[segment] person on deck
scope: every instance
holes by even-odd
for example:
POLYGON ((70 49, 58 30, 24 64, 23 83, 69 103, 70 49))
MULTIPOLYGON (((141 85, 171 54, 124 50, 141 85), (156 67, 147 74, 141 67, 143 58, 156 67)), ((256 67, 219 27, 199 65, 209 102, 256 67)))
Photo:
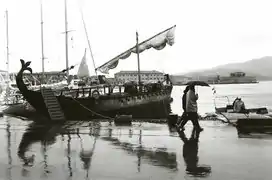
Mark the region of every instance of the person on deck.
POLYGON ((186 94, 186 112, 187 116, 186 117, 182 122, 180 126, 181 130, 184 130, 184 125, 189 121, 187 120, 191 120, 193 124, 197 131, 203 131, 203 128, 200 127, 198 120, 198 108, 197 106, 198 94, 195 93, 195 86, 190 84, 188 92, 186 94))
POLYGON ((234 105, 233 110, 234 108, 234 112, 241 113, 245 112, 246 111, 244 102, 240 99, 242 98, 238 98, 235 102, 234 105))
POLYGON ((233 110, 234 108, 234 106, 236 102, 239 98, 237 96, 236 98, 233 102, 232 107, 233 105, 233 110))

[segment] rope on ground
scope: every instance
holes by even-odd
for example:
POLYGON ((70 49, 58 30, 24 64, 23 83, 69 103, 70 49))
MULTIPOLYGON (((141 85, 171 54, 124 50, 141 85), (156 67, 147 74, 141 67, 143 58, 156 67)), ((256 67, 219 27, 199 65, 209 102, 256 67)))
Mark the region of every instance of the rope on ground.
POLYGON ((244 114, 247 118, 248 120, 249 118, 249 114, 245 113, 244 114))
MULTIPOLYGON (((227 123, 231 124, 230 120, 224 115, 225 114, 219 113, 223 116, 223 118, 224 116, 227 121, 227 123)), ((225 122, 223 120, 220 121, 225 122)))
POLYGON ((108 116, 105 116, 94 111, 88 108, 72 97, 71 97, 74 101, 78 103, 80 106, 94 114, 103 118, 112 120, 115 119, 108 116))

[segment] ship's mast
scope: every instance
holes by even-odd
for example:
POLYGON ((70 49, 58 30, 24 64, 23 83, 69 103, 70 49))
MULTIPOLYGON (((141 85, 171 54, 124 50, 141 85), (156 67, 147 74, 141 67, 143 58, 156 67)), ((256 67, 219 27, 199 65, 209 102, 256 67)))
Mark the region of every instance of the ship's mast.
POLYGON ((6 9, 6 57, 7 63, 6 61, 7 69, 7 83, 8 85, 10 80, 9 75, 9 34, 8 19, 8 12, 6 9))
POLYGON ((44 58, 45 60, 44 55, 44 45, 43 41, 44 43, 43 38, 43 13, 42 0, 40 0, 40 5, 41 21, 41 47, 42 63, 42 75, 41 84, 45 83, 44 82, 44 77, 45 79, 44 74, 44 58))
POLYGON ((7 71, 6 76, 6 86, 7 84, 5 95, 5 99, 4 97, 5 103, 8 103, 10 94, 10 89, 9 85, 10 81, 9 72, 9 33, 8 18, 8 12, 6 9, 5 13, 6 19, 6 63, 7 67, 5 68, 7 68, 6 73, 7 71))
POLYGON ((65 50, 66 62, 66 66, 67 72, 66 70, 67 79, 68 81, 69 74, 69 70, 68 55, 68 29, 67 14, 67 3, 66 1, 68 0, 64 0, 65 2, 65 50))

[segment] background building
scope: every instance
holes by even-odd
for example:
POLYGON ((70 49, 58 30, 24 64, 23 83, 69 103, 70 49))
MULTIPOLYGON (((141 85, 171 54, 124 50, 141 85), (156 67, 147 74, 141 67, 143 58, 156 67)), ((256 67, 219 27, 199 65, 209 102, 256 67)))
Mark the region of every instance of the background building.
MULTIPOLYGON (((154 71, 141 71, 140 77, 142 82, 152 82, 163 81, 164 79, 164 74, 161 72, 153 70, 154 71)), ((118 83, 123 83, 131 81, 138 81, 138 71, 121 71, 117 73, 116 72, 114 76, 115 76, 116 81, 120 82, 118 83)))
MULTIPOLYGON (((58 72, 44 72, 44 82, 49 84, 51 83, 55 83, 60 82, 66 79, 66 73, 58 72)), ((24 79, 27 79, 25 80, 33 85, 40 85, 42 78, 42 73, 40 72, 38 73, 31 73, 33 74, 28 73, 24 73, 24 79)))
POLYGON ((209 78, 208 83, 213 84, 234 84, 251 83, 258 83, 256 77, 252 76, 247 76, 245 72, 233 72, 228 76, 222 76, 218 75, 215 77, 213 77, 209 78))
POLYGON ((190 81, 192 81, 192 77, 188 77, 183 75, 170 75, 170 80, 172 81, 173 85, 183 85, 190 81))
POLYGON ((0 71, 0 82, 8 80, 7 79, 7 71, 1 70, 0 71))

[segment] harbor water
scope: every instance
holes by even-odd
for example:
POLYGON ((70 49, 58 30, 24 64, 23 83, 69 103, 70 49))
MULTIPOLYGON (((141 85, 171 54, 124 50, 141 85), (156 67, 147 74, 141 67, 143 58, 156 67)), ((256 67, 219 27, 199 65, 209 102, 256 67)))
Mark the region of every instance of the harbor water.
MULTIPOLYGON (((272 106, 272 98, 270 98, 272 95, 271 87, 272 88, 272 81, 265 81, 267 82, 262 82, 255 84, 225 84, 209 85, 212 87, 196 87, 196 91, 198 92, 199 96, 198 105, 198 109, 200 114, 204 114, 210 112, 214 112, 215 107, 225 107, 228 102, 228 99, 231 104, 236 97, 241 97, 245 104, 246 108, 267 107, 271 112, 272 106), (212 88, 215 88, 216 94, 213 93, 212 88)), ((174 100, 174 104, 171 107, 174 113, 181 114, 182 112, 182 108, 181 99, 183 91, 186 86, 177 86, 173 88, 172 96, 174 100)))
MULTIPOLYGON (((70 122, 61 126, 41 126, 28 121, 23 121, 17 118, 4 116, 0 121, 0 140, 2 144, 0 151, 0 179, 34 179, 60 179, 79 180, 83 179, 108 180, 135 179, 140 180, 160 179, 164 180, 169 179, 189 179, 228 180, 232 179, 239 180, 254 180, 258 179, 270 180, 272 175, 271 169, 272 163, 272 139, 269 135, 263 136, 255 136, 244 138, 238 137, 235 127, 216 121, 200 121, 204 131, 199 134, 192 131, 192 126, 189 121, 183 134, 170 129, 166 124, 135 123, 131 126, 116 126, 107 122, 100 123, 96 122, 70 122)), ((214 85, 218 95, 235 97, 241 96, 247 107, 272 107, 271 90, 272 82, 264 82, 257 84, 221 85, 214 85)), ((211 87, 197 87, 199 98, 199 110, 201 114, 214 111, 214 95, 211 87)), ((171 105, 173 113, 181 114, 181 98, 184 86, 178 86, 173 89, 172 97, 175 99, 171 105)), ((216 101, 218 105, 225 106, 227 99, 216 101)))

